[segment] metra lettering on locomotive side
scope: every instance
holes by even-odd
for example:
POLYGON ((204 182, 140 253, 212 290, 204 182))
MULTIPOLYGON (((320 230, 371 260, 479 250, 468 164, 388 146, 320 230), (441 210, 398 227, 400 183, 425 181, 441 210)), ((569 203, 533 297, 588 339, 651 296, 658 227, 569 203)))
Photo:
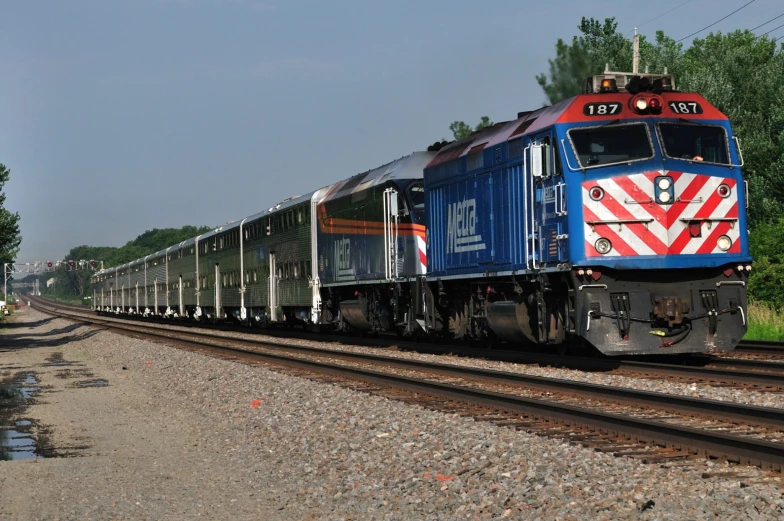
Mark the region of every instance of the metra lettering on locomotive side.
POLYGON ((334 257, 335 275, 338 277, 352 275, 352 271, 350 263, 350 239, 346 238, 342 239, 339 239, 334 242, 334 257))
POLYGON ((448 206, 447 249, 447 253, 458 253, 471 251, 484 250, 486 246, 483 241, 481 235, 476 233, 476 225, 477 221, 476 212, 476 199, 466 199, 462 201, 450 204, 448 206))

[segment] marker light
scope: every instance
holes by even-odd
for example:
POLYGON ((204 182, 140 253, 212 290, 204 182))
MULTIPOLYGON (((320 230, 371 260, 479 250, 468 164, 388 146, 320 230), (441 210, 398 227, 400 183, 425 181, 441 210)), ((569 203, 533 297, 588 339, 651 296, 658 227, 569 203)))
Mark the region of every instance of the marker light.
POLYGON ((724 235, 723 235, 718 238, 717 243, 717 247, 722 251, 728 251, 732 245, 732 241, 731 240, 728 236, 724 235))
POLYGON ((612 250, 612 244, 607 238, 601 238, 596 241, 595 246, 596 251, 601 254, 604 255, 608 253, 612 250))
POLYGON ((669 192, 663 191, 659 194, 659 202, 663 203, 667 203, 670 202, 671 198, 669 192))
POLYGON ((661 98, 656 97, 652 97, 649 102, 649 106, 651 111, 655 113, 657 113, 661 112, 663 105, 661 98))
POLYGON ((597 186, 595 186, 590 189, 589 194, 592 200, 597 201, 601 200, 603 198, 604 194, 604 193, 603 189, 597 186))
POLYGON ((615 79, 603 79, 601 83, 600 92, 617 92, 617 87, 615 79))
POLYGON ((731 193, 731 190, 729 186, 725 184, 722 184, 718 187, 717 192, 720 197, 725 198, 729 197, 731 193))
POLYGON ((661 178, 657 181, 657 185, 660 190, 665 191, 669 189, 671 185, 671 182, 669 178, 661 178))

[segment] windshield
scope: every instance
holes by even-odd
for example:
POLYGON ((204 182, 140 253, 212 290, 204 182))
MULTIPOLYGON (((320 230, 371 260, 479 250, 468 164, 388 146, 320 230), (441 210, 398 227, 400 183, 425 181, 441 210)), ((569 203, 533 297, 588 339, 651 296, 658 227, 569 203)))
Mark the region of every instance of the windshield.
POLYGON ((576 128, 569 130, 568 134, 581 167, 586 168, 648 159, 654 156, 654 152, 647 125, 643 123, 633 124, 613 124, 600 127, 576 128))
POLYGON ((413 184, 408 188, 409 198, 414 210, 423 210, 425 206, 425 198, 424 189, 422 184, 417 183, 413 184))
POLYGON ((727 141, 725 129, 719 126, 678 123, 659 123, 658 127, 664 152, 668 157, 721 164, 729 164, 727 141))

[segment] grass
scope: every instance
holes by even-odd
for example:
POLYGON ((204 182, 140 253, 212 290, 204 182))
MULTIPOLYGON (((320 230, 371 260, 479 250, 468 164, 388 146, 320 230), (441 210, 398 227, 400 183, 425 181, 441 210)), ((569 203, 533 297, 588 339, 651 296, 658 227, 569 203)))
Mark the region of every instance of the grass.
POLYGON ((757 340, 784 341, 784 316, 776 309, 761 303, 750 302, 748 306, 748 329, 744 339, 749 340, 757 340))
POLYGON ((44 294, 43 297, 47 299, 53 300, 60 303, 78 305, 85 306, 85 302, 82 298, 78 297, 68 297, 56 295, 48 294, 44 294))

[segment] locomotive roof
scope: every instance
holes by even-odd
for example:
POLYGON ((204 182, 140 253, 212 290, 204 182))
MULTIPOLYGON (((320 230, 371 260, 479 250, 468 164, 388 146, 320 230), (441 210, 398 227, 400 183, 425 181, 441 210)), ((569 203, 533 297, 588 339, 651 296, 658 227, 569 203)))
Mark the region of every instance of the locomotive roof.
POLYGON ((533 133, 556 122, 575 99, 571 98, 550 106, 533 111, 520 113, 517 119, 498 123, 475 132, 465 138, 451 143, 439 150, 438 155, 426 166, 431 167, 459 157, 464 156, 473 151, 477 151, 489 146, 493 146, 499 143, 504 142, 518 135, 533 133))
MULTIPOLYGON (((520 113, 517 119, 499 123, 476 132, 463 139, 451 143, 440 149, 437 155, 427 166, 431 167, 509 140, 517 136, 534 134, 557 123, 582 123, 590 121, 598 124, 605 123, 609 119, 637 119, 645 117, 630 110, 624 110, 618 114, 601 119, 585 115, 583 111, 586 103, 604 103, 616 101, 625 107, 632 95, 625 91, 611 93, 578 95, 555 104, 534 111, 520 113)), ((670 116, 678 119, 699 120, 703 119, 718 120, 727 120, 726 116, 713 106, 699 94, 673 91, 659 94, 665 100, 674 98, 679 101, 698 101, 704 110, 699 114, 678 114, 670 116)), ((653 117, 663 117, 658 115, 653 117)))
POLYGON ((436 156, 436 152, 427 152, 419 151, 400 158, 391 162, 335 183, 330 191, 321 202, 337 199, 353 193, 362 191, 392 180, 399 180, 422 179, 425 166, 436 156))

